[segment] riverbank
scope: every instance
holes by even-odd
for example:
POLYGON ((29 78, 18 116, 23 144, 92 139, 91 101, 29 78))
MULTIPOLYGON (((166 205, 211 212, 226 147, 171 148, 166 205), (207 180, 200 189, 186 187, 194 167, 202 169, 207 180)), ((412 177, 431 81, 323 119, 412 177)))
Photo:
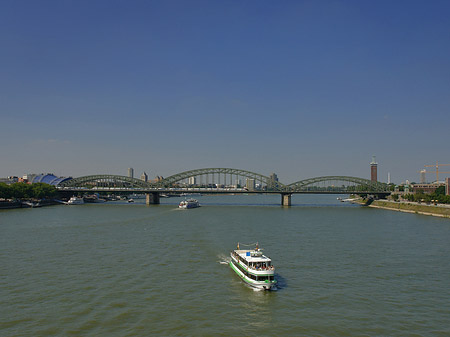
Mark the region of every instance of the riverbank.
POLYGON ((59 204, 60 203, 55 200, 51 199, 44 199, 40 200, 16 200, 12 201, 6 200, 1 200, 0 203, 0 209, 8 209, 37 207, 41 207, 55 205, 59 204))
POLYGON ((428 205, 411 202, 406 202, 404 201, 398 202, 386 200, 375 200, 369 207, 385 209, 418 214, 435 216, 447 218, 450 218, 450 207, 443 205, 428 205))

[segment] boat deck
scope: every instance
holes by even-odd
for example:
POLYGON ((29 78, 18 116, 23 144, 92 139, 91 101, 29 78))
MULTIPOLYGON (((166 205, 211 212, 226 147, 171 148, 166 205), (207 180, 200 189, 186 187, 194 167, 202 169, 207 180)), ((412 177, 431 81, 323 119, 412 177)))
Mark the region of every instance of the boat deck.
POLYGON ((247 253, 251 253, 255 251, 253 250, 234 250, 235 253, 242 259, 244 259, 249 262, 264 262, 271 261, 271 259, 266 256, 262 254, 261 256, 255 256, 247 255, 247 253))

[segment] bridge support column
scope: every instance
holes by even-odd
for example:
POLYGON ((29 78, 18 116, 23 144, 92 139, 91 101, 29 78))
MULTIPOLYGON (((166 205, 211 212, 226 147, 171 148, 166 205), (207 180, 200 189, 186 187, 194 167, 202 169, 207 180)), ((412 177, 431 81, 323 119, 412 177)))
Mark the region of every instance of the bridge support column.
POLYGON ((281 194, 281 205, 284 206, 291 206, 291 198, 292 194, 288 194, 284 193, 285 194, 281 194))
POLYGON ((146 193, 146 204, 149 205, 156 204, 160 204, 160 196, 158 192, 153 192, 149 193, 146 193))

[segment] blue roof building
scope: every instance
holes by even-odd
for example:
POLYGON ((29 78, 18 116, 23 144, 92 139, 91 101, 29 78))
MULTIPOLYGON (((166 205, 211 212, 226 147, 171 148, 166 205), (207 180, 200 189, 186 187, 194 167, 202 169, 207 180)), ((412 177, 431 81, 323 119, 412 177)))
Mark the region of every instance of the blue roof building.
POLYGON ((32 183, 45 183, 51 185, 57 186, 59 183, 72 179, 71 177, 58 177, 52 174, 41 174, 34 176, 31 182, 32 183))

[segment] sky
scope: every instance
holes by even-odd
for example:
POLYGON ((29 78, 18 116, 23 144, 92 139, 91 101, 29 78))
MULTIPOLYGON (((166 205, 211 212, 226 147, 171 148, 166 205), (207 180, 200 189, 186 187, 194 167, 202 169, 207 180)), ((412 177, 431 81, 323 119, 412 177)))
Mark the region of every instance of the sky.
MULTIPOLYGON (((79 0, 5 1, 0 1, 0 177, 46 172, 73 177, 95 174, 127 174, 127 167, 133 167, 137 177, 144 171, 152 178, 199 168, 226 167, 247 170, 266 175, 275 172, 283 184, 325 175, 341 175, 370 178, 370 163, 374 154, 378 163, 378 180, 386 183, 389 172, 392 182, 419 181, 419 171, 429 164, 450 164, 450 36, 450 1, 338 1, 326 0, 302 1, 245 0, 171 1, 79 0)), ((426 178, 431 181, 435 175, 431 168, 426 178)), ((450 166, 443 166, 440 171, 450 171, 450 166)))

